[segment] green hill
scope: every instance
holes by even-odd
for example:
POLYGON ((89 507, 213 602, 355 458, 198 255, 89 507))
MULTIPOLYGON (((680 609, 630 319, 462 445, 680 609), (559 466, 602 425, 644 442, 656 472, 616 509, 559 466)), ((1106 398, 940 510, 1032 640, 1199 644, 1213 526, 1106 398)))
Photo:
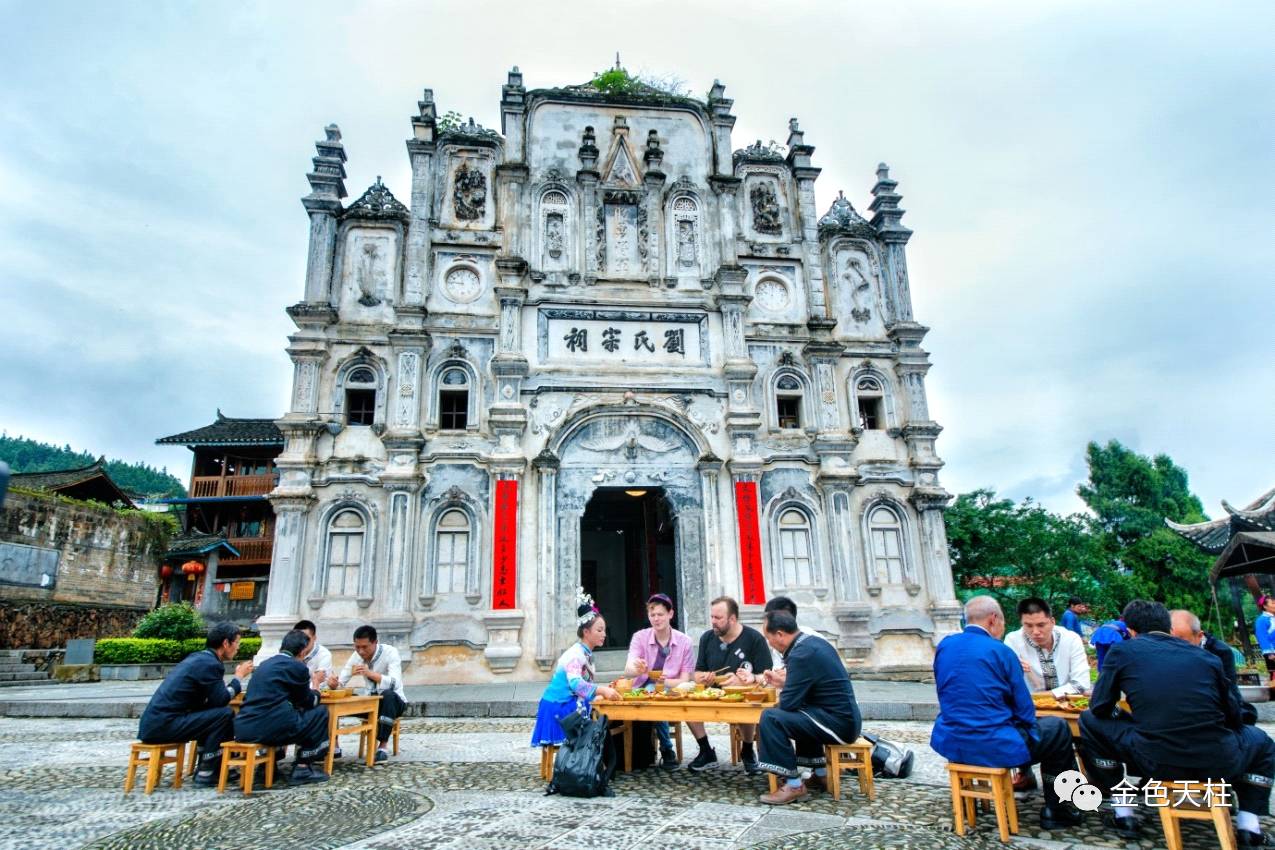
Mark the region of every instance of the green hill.
MULTIPOLYGON (((98 458, 91 453, 73 450, 69 445, 59 447, 23 437, 12 437, 0 432, 0 459, 7 463, 13 472, 40 472, 89 466, 98 458)), ((185 497, 187 491, 178 479, 164 471, 155 469, 144 463, 129 463, 115 459, 106 461, 105 469, 118 486, 130 494, 142 497, 185 497)))

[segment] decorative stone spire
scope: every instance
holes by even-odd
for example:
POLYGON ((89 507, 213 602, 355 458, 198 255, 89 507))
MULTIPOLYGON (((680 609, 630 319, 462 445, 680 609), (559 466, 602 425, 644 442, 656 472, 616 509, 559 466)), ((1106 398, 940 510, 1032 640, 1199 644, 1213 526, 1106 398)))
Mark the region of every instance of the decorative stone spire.
POLYGON ((599 151, 596 145, 596 135, 592 126, 586 126, 583 132, 582 141, 578 154, 581 164, 582 170, 595 171, 599 155, 599 151))
POLYGON ((883 162, 878 165, 876 175, 878 180, 872 189, 873 200, 868 209, 874 213, 871 222, 872 226, 887 240, 906 242, 913 232, 901 225, 900 221, 905 212, 898 204, 902 196, 896 193, 897 181, 890 179, 888 165, 883 162))
POLYGON ((436 129, 436 121, 437 117, 432 88, 425 88, 423 92, 422 98, 418 103, 418 115, 412 117, 414 139, 418 141, 433 141, 436 129))
POLYGON ((343 180, 347 176, 344 164, 347 158, 341 139, 341 133, 337 124, 330 124, 325 129, 325 139, 315 142, 317 155, 312 159, 313 171, 306 176, 312 188, 311 198, 338 200, 347 195, 343 180))
MULTIPOLYGON (((789 166, 794 170, 803 169, 812 169, 811 158, 815 148, 804 143, 804 133, 799 127, 797 117, 792 117, 788 123, 789 136, 787 140, 788 154, 786 160, 789 166)), ((819 170, 815 168, 811 174, 802 176, 808 176, 812 179, 818 175, 819 170)))
POLYGON ((644 156, 644 160, 648 169, 654 168, 658 168, 662 161, 664 153, 663 153, 657 131, 653 129, 649 131, 644 156))
POLYGON ((839 191, 838 196, 824 215, 818 220, 818 230, 821 236, 832 234, 845 234, 872 237, 876 235, 869 223, 856 211, 849 200, 845 198, 844 193, 839 191))

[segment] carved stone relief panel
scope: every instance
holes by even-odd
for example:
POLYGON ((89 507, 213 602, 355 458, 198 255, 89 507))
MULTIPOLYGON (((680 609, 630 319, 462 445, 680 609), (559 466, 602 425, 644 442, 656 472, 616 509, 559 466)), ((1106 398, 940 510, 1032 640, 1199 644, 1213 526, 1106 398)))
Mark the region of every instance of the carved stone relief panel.
POLYGON ((483 229, 491 227, 494 222, 494 200, 492 177, 493 161, 489 152, 481 149, 452 148, 446 160, 448 166, 444 174, 442 220, 443 226, 483 229))
POLYGON ((369 228, 359 227, 346 230, 342 253, 342 266, 337 305, 343 314, 359 316, 367 313, 367 308, 373 309, 391 304, 395 301, 399 266, 398 257, 398 232, 389 228, 369 228))
POLYGON ((752 166, 744 177, 743 200, 744 238, 765 243, 771 243, 788 239, 790 232, 788 221, 789 207, 783 182, 783 170, 775 167, 752 166))
POLYGON ((838 321, 838 334, 856 336, 878 335, 884 332, 879 298, 881 269, 875 253, 867 244, 856 242, 839 245, 832 254, 831 282, 833 315, 838 321))
POLYGON ((559 271, 568 269, 572 266, 571 235, 573 223, 567 194, 559 189, 551 189, 543 193, 540 199, 538 252, 539 268, 545 271, 559 271))
POLYGON ((669 258, 668 273, 672 275, 699 278, 702 273, 702 228, 699 204, 695 198, 685 195, 674 198, 666 217, 668 224, 667 242, 669 258))
POLYGON ((415 352, 403 352, 399 354, 398 363, 397 390, 395 403, 394 424, 396 428, 413 428, 417 423, 417 413, 419 409, 416 389, 418 385, 420 355, 415 352))

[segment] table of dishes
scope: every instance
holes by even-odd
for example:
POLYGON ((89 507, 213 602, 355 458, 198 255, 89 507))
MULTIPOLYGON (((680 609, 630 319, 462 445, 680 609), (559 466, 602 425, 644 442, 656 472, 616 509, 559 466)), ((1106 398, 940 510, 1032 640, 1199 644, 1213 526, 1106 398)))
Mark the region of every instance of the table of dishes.
POLYGON ((1060 698, 1056 697, 1050 692, 1032 693, 1032 699, 1035 706, 1037 717, 1058 717, 1067 721, 1073 738, 1080 738, 1079 715, 1089 708, 1089 697, 1085 695, 1065 695, 1060 698))
MULTIPOLYGON (((351 689, 321 690, 321 702, 328 710, 329 745, 325 762, 325 771, 331 774, 340 734, 359 734, 363 740, 361 749, 366 750, 366 763, 369 768, 373 766, 376 752, 375 737, 377 729, 379 704, 381 697, 377 695, 356 695, 351 689), (360 718, 356 725, 340 726, 341 717, 355 717, 360 718)), ((237 714, 243 704, 244 694, 240 693, 231 699, 229 705, 237 714)))
MULTIPOLYGON (((623 723, 623 771, 628 772, 632 770, 633 721, 660 722, 714 722, 749 725, 758 723, 763 710, 777 701, 777 693, 774 688, 758 686, 702 687, 688 684, 666 690, 662 685, 653 690, 632 687, 630 682, 628 687, 617 687, 621 698, 617 700, 594 700, 594 713, 623 723)), ((614 684, 625 686, 627 680, 621 680, 614 684)))

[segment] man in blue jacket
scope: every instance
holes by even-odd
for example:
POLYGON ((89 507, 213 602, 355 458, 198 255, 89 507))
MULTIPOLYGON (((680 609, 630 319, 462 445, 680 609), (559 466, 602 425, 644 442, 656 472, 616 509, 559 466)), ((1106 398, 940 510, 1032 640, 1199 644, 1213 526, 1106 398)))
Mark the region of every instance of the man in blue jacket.
POLYGON ((308 644, 310 637, 302 630, 291 630, 283 639, 280 653, 264 661, 253 677, 242 708, 236 718, 234 732, 237 741, 280 747, 297 744, 296 762, 290 782, 296 784, 328 781, 329 775, 314 763, 325 759, 329 743, 327 709, 320 704, 320 694, 316 689, 326 671, 318 670, 312 673, 298 657, 308 644))
POLYGON ((222 622, 211 627, 207 633, 205 649, 188 656, 173 669, 152 696, 139 722, 139 738, 144 743, 167 743, 197 741, 199 760, 194 782, 199 785, 212 785, 217 782, 221 755, 221 744, 232 739, 234 714, 228 703, 242 688, 241 679, 251 673, 252 665, 248 660, 237 666, 234 677, 228 685, 224 681, 224 662, 232 660, 238 652, 240 641, 239 629, 234 624, 222 622))
POLYGON ((989 596, 975 596, 965 604, 966 629, 943 640, 936 651, 934 666, 940 711, 933 728, 930 747, 951 762, 992 767, 1013 767, 1040 762, 1046 803, 1041 812, 1041 827, 1046 830, 1078 824, 1082 815, 1068 803, 1062 803, 1053 789, 1054 778, 1064 771, 1077 769, 1069 727, 1062 718, 1038 718, 1016 654, 1000 641, 1005 631, 1005 618, 997 601, 989 596))
POLYGON ((762 803, 784 805, 807 797, 808 793, 800 777, 799 766, 814 767, 816 776, 826 775, 824 747, 830 744, 850 744, 858 739, 861 728, 861 716, 846 668, 835 648, 826 640, 800 632, 795 617, 785 610, 772 610, 765 615, 764 634, 770 646, 783 654, 787 674, 778 705, 762 712, 760 723, 760 767, 787 780, 776 791, 759 797, 762 803))

